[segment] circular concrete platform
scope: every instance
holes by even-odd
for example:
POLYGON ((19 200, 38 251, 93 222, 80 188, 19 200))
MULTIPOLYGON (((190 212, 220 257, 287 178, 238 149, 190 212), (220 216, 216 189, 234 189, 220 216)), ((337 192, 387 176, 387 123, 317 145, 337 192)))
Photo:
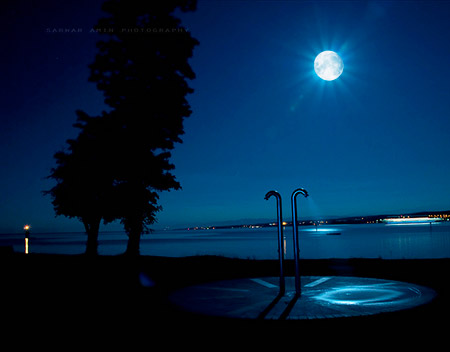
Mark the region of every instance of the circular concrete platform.
POLYGON ((240 279, 212 282, 180 289, 173 293, 170 298, 172 302, 183 309, 191 312, 205 315, 237 318, 260 319, 316 319, 370 315, 407 309, 430 302, 437 295, 432 289, 417 285, 403 282, 369 278, 331 276, 327 277, 309 276, 301 276, 301 297, 295 296, 294 277, 286 277, 286 292, 283 296, 279 296, 279 278, 271 277, 240 279))

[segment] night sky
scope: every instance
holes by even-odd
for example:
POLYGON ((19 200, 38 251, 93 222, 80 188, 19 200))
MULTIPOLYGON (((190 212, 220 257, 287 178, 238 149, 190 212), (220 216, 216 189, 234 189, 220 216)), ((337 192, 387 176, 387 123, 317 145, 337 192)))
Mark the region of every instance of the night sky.
MULTIPOLYGON (((184 24, 200 42, 190 62, 197 77, 190 84, 196 91, 188 97, 193 113, 185 122, 185 135, 173 152, 174 173, 184 190, 161 194, 160 204, 164 207, 154 228, 208 225, 276 218, 275 200, 264 201, 266 191, 276 189, 283 197, 285 218, 290 219, 290 195, 295 188, 305 187, 312 197, 299 199, 299 217, 362 215, 450 209, 450 132, 448 126, 450 110, 450 2, 414 1, 402 2, 210 1, 199 1, 196 13, 180 14, 184 24), (333 50, 341 56, 345 65, 343 74, 335 81, 323 81, 314 72, 313 59, 323 50, 333 50)), ((41 194, 54 184, 45 178, 55 164, 52 154, 65 146, 66 139, 76 137, 78 130, 73 127, 76 108, 95 115, 106 109, 101 93, 88 80, 88 65, 93 61, 99 36, 89 31, 102 14, 99 0, 91 1, 9 1, 2 5, 0 22, 1 54, 0 135, 0 233, 17 232, 28 222, 35 232, 58 231, 84 231, 80 222, 62 217, 55 218, 50 198, 41 194), (76 33, 51 33, 55 28, 76 29, 76 33)), ((121 230, 120 224, 112 224, 100 230, 121 230)))

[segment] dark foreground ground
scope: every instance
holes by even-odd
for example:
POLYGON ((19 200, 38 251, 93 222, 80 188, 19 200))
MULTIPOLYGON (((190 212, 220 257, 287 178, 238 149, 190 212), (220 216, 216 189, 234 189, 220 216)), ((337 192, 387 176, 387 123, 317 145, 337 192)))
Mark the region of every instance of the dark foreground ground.
MULTIPOLYGON (((0 257, 0 265, 2 340, 21 344, 27 342, 48 344, 62 340, 71 345, 95 338, 100 345, 115 344, 116 340, 127 341, 150 347, 158 340, 163 340, 166 348, 151 348, 155 350, 173 350, 175 345, 184 346, 194 342, 198 347, 210 346, 214 340, 214 349, 223 346, 243 346, 244 342, 263 347, 271 341, 287 348, 294 340, 299 346, 305 343, 312 344, 363 348, 396 344, 403 348, 426 342, 426 350, 440 349, 447 345, 450 335, 450 259, 424 260, 339 259, 321 260, 301 260, 302 275, 334 275, 382 278, 409 282, 434 288, 438 295, 431 303, 409 310, 363 317, 298 321, 265 321, 204 317, 181 311, 169 302, 168 295, 178 288, 203 282, 248 277, 278 276, 278 263, 274 260, 246 260, 209 256, 178 258, 152 257, 144 256, 134 259, 122 256, 109 256, 97 257, 2 253, 0 257)), ((293 262, 287 261, 287 275, 293 275, 293 262)))

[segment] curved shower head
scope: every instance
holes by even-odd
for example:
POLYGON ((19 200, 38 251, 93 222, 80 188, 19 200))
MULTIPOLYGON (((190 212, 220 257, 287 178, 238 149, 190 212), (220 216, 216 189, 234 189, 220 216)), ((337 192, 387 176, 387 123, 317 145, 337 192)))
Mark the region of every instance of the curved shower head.
POLYGON ((268 200, 271 196, 280 197, 280 194, 276 191, 273 190, 268 192, 267 193, 264 198, 266 200, 268 200))
POLYGON ((302 194, 305 198, 309 196, 309 194, 305 189, 301 188, 298 189, 297 189, 292 193, 292 197, 294 197, 299 194, 302 194))

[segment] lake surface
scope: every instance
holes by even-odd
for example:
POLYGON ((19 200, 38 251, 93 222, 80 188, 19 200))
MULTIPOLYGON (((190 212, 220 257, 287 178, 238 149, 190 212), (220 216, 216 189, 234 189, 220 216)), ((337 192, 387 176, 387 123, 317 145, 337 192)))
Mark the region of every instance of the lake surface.
MULTIPOLYGON (((317 228, 300 226, 299 231, 300 257, 305 259, 350 258, 418 259, 425 258, 450 258, 450 222, 443 223, 423 224, 398 224, 324 225, 317 228)), ((177 257, 200 255, 218 255, 235 258, 266 259, 278 259, 277 228, 268 228, 250 229, 246 228, 219 230, 175 231, 156 231, 141 238, 141 254, 146 255, 177 257)), ((82 233, 38 234, 32 233, 29 242, 29 253, 76 254, 85 253, 86 235, 82 233)), ((123 232, 107 232, 99 234, 99 255, 115 255, 125 252, 128 237, 123 232)), ((0 246, 12 246, 16 252, 25 252, 24 234, 1 234, 0 239, 0 246)), ((284 227, 285 258, 293 259, 293 249, 292 227, 284 227)))

